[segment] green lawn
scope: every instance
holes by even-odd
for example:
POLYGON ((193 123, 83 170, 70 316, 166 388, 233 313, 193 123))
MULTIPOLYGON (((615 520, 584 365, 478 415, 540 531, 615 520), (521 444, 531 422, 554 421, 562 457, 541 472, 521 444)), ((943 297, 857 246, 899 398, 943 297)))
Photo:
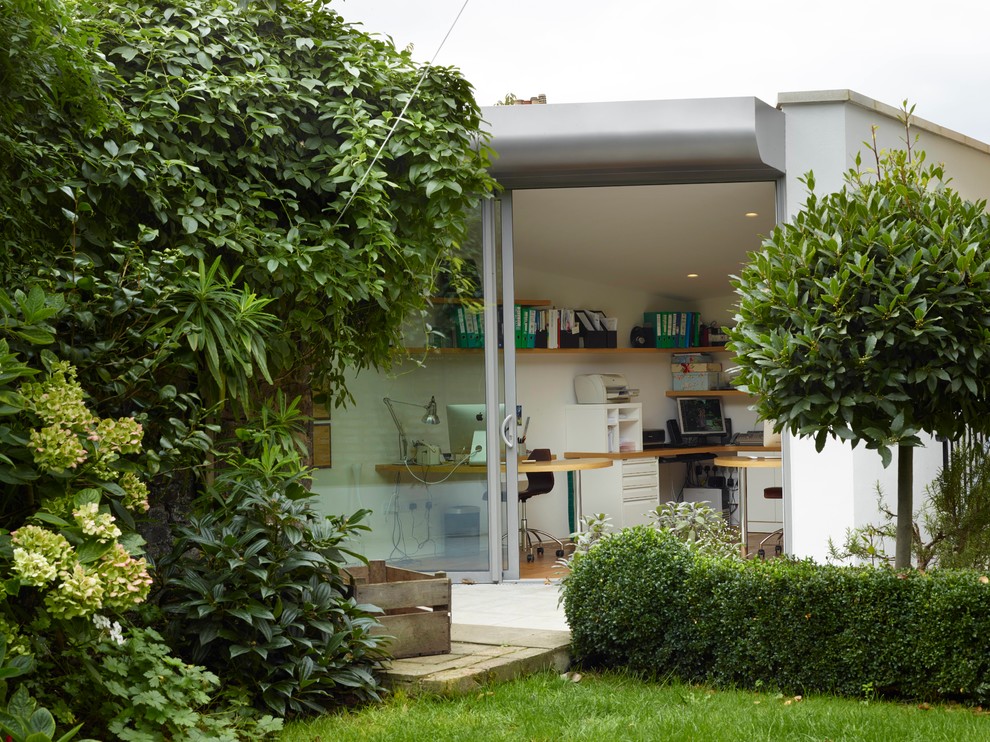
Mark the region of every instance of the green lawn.
POLYGON ((700 742, 868 741, 885 742, 990 740, 990 717, 977 710, 949 706, 923 707, 917 704, 900 704, 822 696, 803 699, 771 693, 713 690, 674 683, 649 682, 622 675, 587 673, 576 683, 563 680, 555 674, 542 674, 490 687, 483 692, 452 699, 398 695, 382 705, 351 711, 309 722, 288 725, 281 739, 285 742, 371 740, 394 742, 458 740, 542 740, 549 742, 633 740, 696 740, 700 742))

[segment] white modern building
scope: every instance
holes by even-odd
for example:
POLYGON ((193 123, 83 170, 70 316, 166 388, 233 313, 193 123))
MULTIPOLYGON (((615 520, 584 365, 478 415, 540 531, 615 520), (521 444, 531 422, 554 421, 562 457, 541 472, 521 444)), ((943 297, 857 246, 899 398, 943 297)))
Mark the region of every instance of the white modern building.
MULTIPOLYGON (((327 512, 344 513, 368 507, 370 532, 356 548, 367 556, 486 582, 519 577, 518 529, 519 454, 546 447, 556 456, 609 454, 609 399, 601 399, 604 426, 575 417, 575 376, 607 374, 639 392, 629 399, 633 412, 615 407, 617 437, 629 439, 607 469, 556 474, 554 489, 528 501, 528 524, 564 537, 579 526, 578 515, 605 508, 617 525, 645 519, 646 504, 682 498, 686 489, 735 473, 715 471, 703 457, 673 458, 641 451, 643 430, 665 430, 678 411, 669 351, 632 347, 631 331, 653 312, 698 313, 704 323, 731 324, 735 297, 729 281, 775 225, 800 210, 806 194, 799 178, 813 170, 818 193, 836 191, 875 130, 881 147, 903 147, 905 134, 899 110, 845 90, 780 94, 776 107, 752 98, 510 106, 483 109, 498 156, 491 170, 504 189, 483 208, 473 249, 484 294, 473 307, 438 297, 431 317, 410 319, 409 346, 393 374, 359 373, 348 383, 357 403, 331 416, 329 448, 314 485, 327 512), (508 306, 597 310, 615 322, 616 347, 518 348, 508 306), (486 445, 484 463, 458 463, 464 437, 477 431, 500 446, 486 445), (458 333, 455 325, 467 314, 479 324, 458 333), (471 404, 487 411, 470 431, 471 404), (586 443, 600 433, 602 451, 586 443)), ((786 552, 824 561, 829 537, 841 542, 846 529, 877 521, 875 494, 877 482, 894 502, 896 465, 884 470, 876 453, 832 442, 819 454, 811 441, 784 438, 781 471, 750 475, 749 520, 752 531, 784 529, 786 552), (784 489, 782 502, 764 502, 760 495, 775 476, 784 489)), ((957 192, 971 200, 990 197, 990 146, 915 117, 910 128, 930 161, 943 162, 957 192)), ((745 394, 715 394, 736 432, 760 427, 745 394)), ((943 458, 940 444, 915 453, 916 491, 919 501, 943 458)), ((715 361, 731 367, 731 356, 714 350, 715 361)))

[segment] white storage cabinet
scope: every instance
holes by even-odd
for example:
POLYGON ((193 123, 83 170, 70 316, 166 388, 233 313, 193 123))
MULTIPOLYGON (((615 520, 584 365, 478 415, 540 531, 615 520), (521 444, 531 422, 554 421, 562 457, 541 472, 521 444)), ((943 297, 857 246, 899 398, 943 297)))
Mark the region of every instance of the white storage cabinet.
MULTIPOLYGON (((603 513, 611 517, 611 524, 615 529, 649 522, 648 514, 659 505, 659 474, 657 458, 639 458, 628 460, 617 460, 610 468, 582 471, 580 514, 584 516, 603 513)), ((616 453, 642 450, 642 405, 638 403, 571 404, 565 407, 565 450, 570 451, 594 453, 616 453)))

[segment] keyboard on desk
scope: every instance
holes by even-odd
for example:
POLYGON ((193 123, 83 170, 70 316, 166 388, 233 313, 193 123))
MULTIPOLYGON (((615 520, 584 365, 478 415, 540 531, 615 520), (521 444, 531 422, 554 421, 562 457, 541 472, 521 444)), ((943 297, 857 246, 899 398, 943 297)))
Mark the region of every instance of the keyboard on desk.
POLYGON ((764 442, 764 438, 763 431, 751 431, 743 433, 738 433, 733 436, 731 440, 731 445, 746 446, 763 446, 764 442))

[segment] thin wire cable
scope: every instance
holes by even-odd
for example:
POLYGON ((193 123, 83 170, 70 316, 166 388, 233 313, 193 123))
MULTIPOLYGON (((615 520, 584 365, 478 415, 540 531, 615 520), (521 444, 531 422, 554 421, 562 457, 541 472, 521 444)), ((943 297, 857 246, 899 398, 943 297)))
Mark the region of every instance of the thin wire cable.
POLYGON ((470 0, 465 0, 430 61, 425 64, 418 81, 403 107, 398 117, 396 117, 385 138, 379 147, 373 159, 351 194, 333 225, 335 227, 340 223, 355 198, 366 182, 385 147, 392 137, 408 108, 414 99, 426 76, 467 6, 470 0))

